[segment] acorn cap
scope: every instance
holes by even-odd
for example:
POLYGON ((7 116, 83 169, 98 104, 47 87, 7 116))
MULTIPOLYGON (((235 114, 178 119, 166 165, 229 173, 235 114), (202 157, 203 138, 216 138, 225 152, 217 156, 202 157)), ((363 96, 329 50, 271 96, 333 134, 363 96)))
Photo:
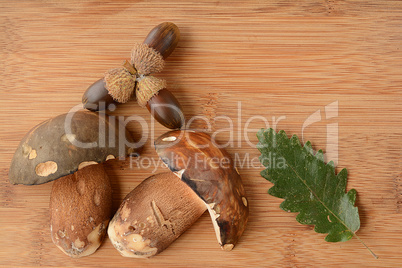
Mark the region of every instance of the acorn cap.
POLYGON ((144 75, 148 75, 152 73, 156 73, 162 71, 164 67, 164 61, 162 56, 159 52, 145 44, 135 43, 131 53, 131 62, 134 66, 138 72, 140 74, 144 75))
POLYGON ((106 83, 106 88, 114 100, 120 103, 125 103, 129 101, 131 97, 134 90, 136 81, 134 75, 130 73, 130 71, 123 67, 111 69, 105 73, 104 79, 106 83))
POLYGON ((156 78, 157 77, 150 76, 146 76, 138 82, 138 86, 136 94, 138 104, 142 107, 146 107, 147 102, 155 95, 157 95, 160 90, 166 88, 167 84, 165 80, 156 78))

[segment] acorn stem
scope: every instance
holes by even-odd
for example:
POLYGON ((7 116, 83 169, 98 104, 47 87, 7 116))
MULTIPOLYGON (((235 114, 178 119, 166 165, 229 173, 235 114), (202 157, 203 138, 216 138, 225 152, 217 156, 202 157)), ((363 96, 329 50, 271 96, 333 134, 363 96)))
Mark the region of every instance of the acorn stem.
POLYGON ((123 67, 127 69, 131 74, 131 75, 135 76, 137 73, 137 71, 131 63, 127 60, 125 60, 124 64, 123 62, 123 67))

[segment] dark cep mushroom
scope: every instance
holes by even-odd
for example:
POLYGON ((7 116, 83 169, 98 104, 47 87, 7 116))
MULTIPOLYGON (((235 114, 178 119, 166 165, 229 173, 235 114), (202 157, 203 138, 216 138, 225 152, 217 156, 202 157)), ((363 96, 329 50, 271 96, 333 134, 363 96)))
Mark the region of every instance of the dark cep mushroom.
POLYGON ((20 143, 16 151, 12 160, 9 172, 9 179, 12 184, 19 184, 32 185, 45 183, 73 173, 82 168, 88 165, 100 163, 113 158, 124 157, 128 154, 134 153, 134 149, 127 146, 128 144, 133 143, 133 139, 126 129, 113 120, 106 116, 102 116, 96 113, 88 111, 76 111, 78 112, 64 114, 45 121, 35 127, 27 133, 20 143))
POLYGON ((32 129, 21 141, 14 155, 9 172, 10 183, 31 185, 45 183, 57 179, 53 184, 50 203, 51 217, 51 232, 52 240, 59 249, 70 257, 77 258, 86 256, 94 253, 103 241, 111 214, 111 187, 109 179, 101 163, 105 161, 119 157, 124 157, 128 154, 133 153, 134 149, 128 146, 134 142, 123 124, 118 124, 113 118, 87 111, 78 111, 61 115, 43 122, 32 129))
POLYGON ((158 154, 164 163, 203 200, 209 211, 215 230, 218 242, 224 250, 231 250, 237 242, 245 229, 248 219, 249 211, 248 202, 240 175, 235 167, 232 159, 226 151, 217 147, 212 141, 209 135, 201 132, 176 130, 168 132, 159 137, 155 142, 155 147, 158 154))

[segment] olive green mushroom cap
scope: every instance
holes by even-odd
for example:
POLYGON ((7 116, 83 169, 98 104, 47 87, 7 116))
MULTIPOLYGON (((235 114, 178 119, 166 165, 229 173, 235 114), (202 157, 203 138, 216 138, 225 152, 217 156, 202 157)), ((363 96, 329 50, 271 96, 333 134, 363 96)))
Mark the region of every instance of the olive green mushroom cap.
POLYGON ((9 179, 12 184, 19 184, 32 185, 45 183, 73 173, 84 166, 103 162, 107 160, 125 156, 129 154, 134 153, 134 149, 127 145, 133 144, 133 140, 131 136, 124 126, 120 126, 117 122, 108 117, 93 112, 80 110, 82 111, 67 113, 42 122, 27 133, 20 143, 16 151, 12 160, 9 172, 9 179))

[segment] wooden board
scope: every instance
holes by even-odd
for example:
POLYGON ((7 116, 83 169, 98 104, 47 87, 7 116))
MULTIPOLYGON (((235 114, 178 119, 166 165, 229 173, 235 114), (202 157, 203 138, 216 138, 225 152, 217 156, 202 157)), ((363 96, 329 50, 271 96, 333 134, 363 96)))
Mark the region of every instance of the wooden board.
MULTIPOLYGON (((18 266, 211 267, 279 266, 284 267, 326 266, 337 267, 396 267, 402 265, 402 90, 402 1, 348 1, 324 0, 302 1, 195 1, 191 2, 137 1, 0 1, 0 67, 1 71, 0 144, 0 265, 12 267, 18 266), (239 160, 239 170, 249 197, 250 219, 247 230, 232 252, 220 251, 208 214, 204 214, 196 224, 159 256, 148 260, 127 259, 120 256, 107 238, 95 255, 80 259, 70 259, 52 244, 49 228, 49 199, 52 183, 36 186, 12 186, 8 180, 8 169, 15 149, 26 132, 41 121, 68 111, 80 103, 83 91, 108 69, 115 67, 129 57, 132 43, 142 41, 151 28, 163 21, 174 21, 183 34, 179 46, 167 61, 165 70, 157 76, 166 79, 171 90, 183 105, 187 118, 199 115, 206 118, 220 143, 234 142, 228 144, 227 151, 239 160), (349 179, 347 189, 357 189, 361 224, 358 236, 380 257, 376 261, 357 239, 342 243, 325 243, 323 234, 316 234, 311 226, 303 226, 296 222, 295 215, 278 209, 281 200, 266 194, 271 185, 259 176, 262 167, 258 164, 255 131, 266 124, 303 137, 304 141, 311 140, 315 149, 321 148, 338 161, 337 171, 348 167, 349 179), (223 129, 231 127, 227 117, 233 121, 233 132, 223 129)), ((114 116, 140 115, 149 124, 144 130, 134 121, 128 125, 137 138, 145 131, 146 141, 140 161, 110 161, 104 165, 113 183, 115 210, 127 193, 151 174, 167 170, 159 164, 156 168, 150 161, 158 159, 152 145, 153 140, 167 130, 156 123, 152 131, 150 115, 133 101, 118 108, 114 116)), ((197 120, 190 125, 194 128, 209 128, 206 121, 197 120)))

